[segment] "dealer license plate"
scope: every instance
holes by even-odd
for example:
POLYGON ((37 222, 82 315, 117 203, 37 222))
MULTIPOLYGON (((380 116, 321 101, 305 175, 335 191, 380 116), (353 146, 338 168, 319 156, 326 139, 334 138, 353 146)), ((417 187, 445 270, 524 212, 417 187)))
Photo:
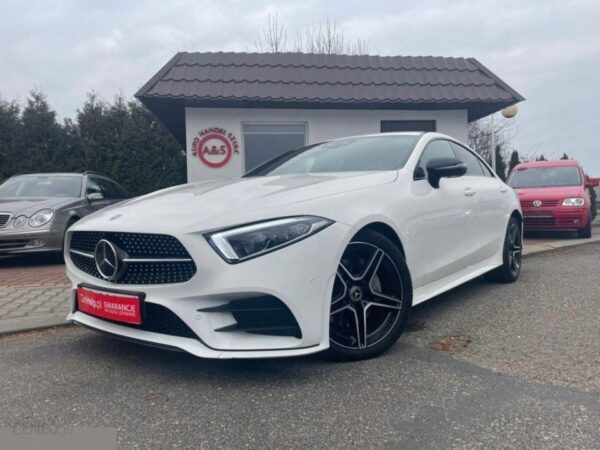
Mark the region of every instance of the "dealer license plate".
POLYGON ((140 325, 142 321, 141 312, 141 299, 138 295, 110 292, 79 286, 77 290, 77 302, 78 310, 87 314, 97 317, 114 321, 140 325))

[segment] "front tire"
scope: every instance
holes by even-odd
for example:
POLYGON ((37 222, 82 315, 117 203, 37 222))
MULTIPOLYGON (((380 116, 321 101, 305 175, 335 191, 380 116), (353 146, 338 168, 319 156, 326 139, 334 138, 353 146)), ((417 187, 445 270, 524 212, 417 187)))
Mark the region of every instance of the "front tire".
POLYGON ((577 234, 578 238, 591 238, 592 236, 592 219, 591 210, 588 215, 588 220, 587 224, 584 228, 577 230, 577 234))
POLYGON ((486 278, 492 281, 507 283, 511 283, 516 281, 520 273, 522 261, 522 249, 523 245, 522 234, 522 228, 519 222, 515 217, 511 217, 508 224, 505 236, 503 251, 503 265, 486 274, 486 278))
POLYGON ((409 271, 402 253, 386 236, 374 231, 366 230, 359 233, 348 245, 339 264, 333 291, 330 312, 330 345, 328 356, 337 360, 359 360, 375 357, 388 349, 400 338, 412 304, 412 286, 409 271))

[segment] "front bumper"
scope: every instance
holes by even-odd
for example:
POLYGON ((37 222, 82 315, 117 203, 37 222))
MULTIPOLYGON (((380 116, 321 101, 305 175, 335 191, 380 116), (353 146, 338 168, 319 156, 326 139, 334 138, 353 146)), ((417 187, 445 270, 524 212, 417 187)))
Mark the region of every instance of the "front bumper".
POLYGON ((571 207, 563 207, 559 208, 548 209, 538 208, 523 208, 524 226, 524 230, 577 230, 587 226, 589 219, 589 211, 586 207, 581 208, 571 207))
POLYGON ((188 251, 197 266, 196 274, 188 281, 183 283, 154 285, 120 285, 96 278, 77 269, 66 254, 67 273, 75 289, 81 282, 99 289, 117 289, 122 292, 144 292, 145 302, 157 304, 171 311, 193 331, 198 339, 153 332, 97 318, 74 309, 68 318, 78 324, 113 335, 157 346, 180 349, 200 357, 213 358, 259 358, 301 355, 318 352, 329 347, 328 331, 330 302, 336 270, 345 245, 353 233, 352 227, 339 223, 335 223, 313 236, 271 253, 237 264, 229 264, 222 260, 200 233, 174 235, 188 251), (226 304, 230 301, 263 294, 277 298, 291 311, 301 331, 301 337, 268 335, 243 331, 216 331, 237 324, 231 312, 215 311, 198 311, 226 304))
POLYGON ((63 247, 63 234, 60 230, 44 229, 25 229, 23 230, 0 230, 0 255, 13 255, 26 253, 49 252, 61 252, 63 247))

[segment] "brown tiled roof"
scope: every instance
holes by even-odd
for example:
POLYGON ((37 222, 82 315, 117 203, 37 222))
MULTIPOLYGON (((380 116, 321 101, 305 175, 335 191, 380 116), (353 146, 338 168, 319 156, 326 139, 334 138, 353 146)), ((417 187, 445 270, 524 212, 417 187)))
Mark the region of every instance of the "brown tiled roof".
POLYGON ((522 96, 473 58, 332 55, 295 53, 183 53, 177 54, 145 85, 135 95, 164 121, 167 110, 175 105, 186 106, 217 107, 365 109, 466 109, 471 121, 523 100, 522 96))

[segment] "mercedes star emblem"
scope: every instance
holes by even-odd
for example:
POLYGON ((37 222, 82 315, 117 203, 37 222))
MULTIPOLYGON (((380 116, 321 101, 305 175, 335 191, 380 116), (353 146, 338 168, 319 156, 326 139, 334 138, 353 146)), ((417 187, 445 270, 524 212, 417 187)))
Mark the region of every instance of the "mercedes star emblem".
POLYGON ((102 238, 97 244, 95 248, 94 258, 97 269, 101 276, 107 280, 112 281, 116 279, 119 273, 119 258, 117 248, 112 243, 102 238))

